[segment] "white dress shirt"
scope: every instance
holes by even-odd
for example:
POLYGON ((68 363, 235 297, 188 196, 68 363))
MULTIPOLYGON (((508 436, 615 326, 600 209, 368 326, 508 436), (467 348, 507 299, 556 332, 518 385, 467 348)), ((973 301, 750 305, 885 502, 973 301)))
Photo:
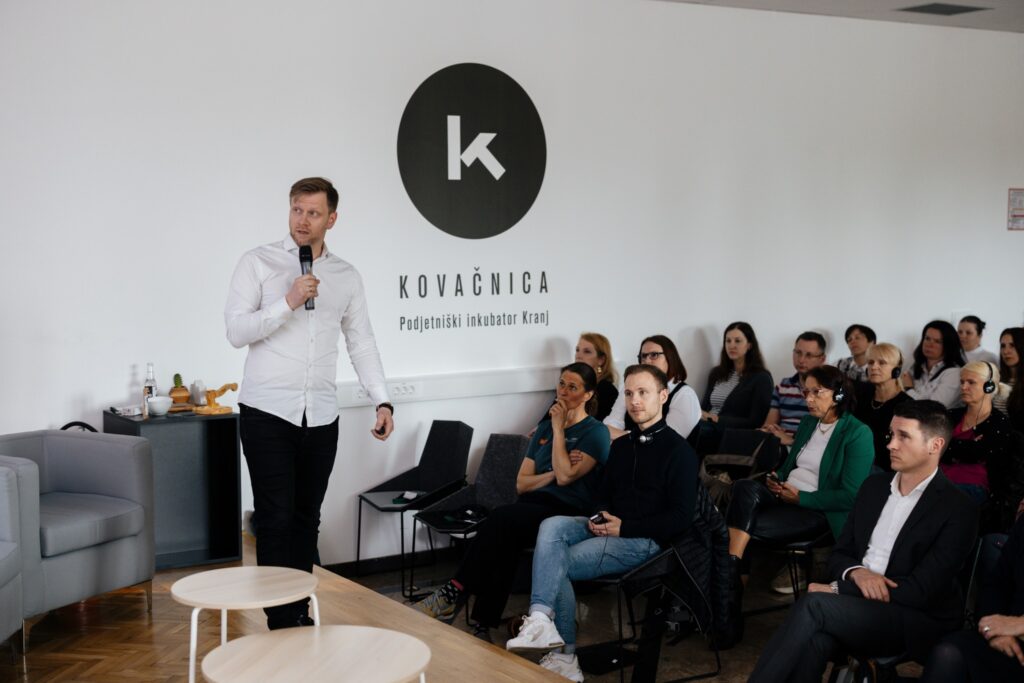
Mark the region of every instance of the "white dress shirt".
POLYGON ((281 417, 294 425, 301 425, 304 413, 309 426, 320 426, 332 423, 338 415, 336 384, 339 333, 344 333, 348 354, 361 384, 375 405, 388 401, 386 382, 369 317, 361 278, 354 267, 328 251, 326 245, 313 264, 313 274, 320 280, 314 310, 306 311, 303 305, 292 311, 285 298, 294 280, 301 275, 297 245, 289 234, 284 240, 255 248, 243 255, 233 275, 224 313, 228 339, 235 348, 249 347, 238 403, 281 417))
POLYGON ((895 474, 890 485, 890 493, 872 533, 863 560, 863 565, 851 567, 844 571, 843 580, 849 572, 860 567, 864 567, 880 575, 885 575, 894 544, 904 525, 927 487, 931 482, 938 471, 937 469, 905 496, 900 492, 899 484, 902 473, 895 474))
MULTIPOLYGON (((695 392, 689 385, 685 385, 670 399, 668 414, 665 418, 666 424, 684 438, 687 438, 700 419, 701 413, 700 402, 695 392)), ((620 391, 610 413, 603 421, 605 425, 621 430, 625 430, 625 420, 626 412, 624 391, 620 391)), ((679 382, 669 381, 668 390, 670 395, 679 382)))

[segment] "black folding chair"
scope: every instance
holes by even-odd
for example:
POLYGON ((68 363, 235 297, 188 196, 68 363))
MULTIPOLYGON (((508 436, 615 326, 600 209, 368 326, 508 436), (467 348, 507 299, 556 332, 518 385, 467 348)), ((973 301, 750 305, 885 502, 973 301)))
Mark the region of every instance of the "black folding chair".
MULTIPOLYGON (((491 434, 473 484, 461 489, 426 507, 414 515, 413 520, 411 553, 415 558, 417 522, 424 525, 430 534, 435 531, 457 538, 470 539, 490 512, 499 507, 515 503, 517 499, 516 477, 530 440, 526 436, 515 434, 491 434)), ((410 593, 415 597, 414 562, 410 570, 410 593)))
POLYGON ((404 520, 406 511, 421 510, 442 498, 464 487, 469 452, 473 429, 460 421, 435 420, 432 424, 419 463, 415 466, 359 495, 357 541, 356 574, 361 575, 361 522, 364 502, 382 513, 398 513, 400 521, 400 567, 403 596, 409 598, 412 593, 411 587, 407 590, 405 579, 404 520), (411 500, 402 497, 406 491, 415 495, 411 500))

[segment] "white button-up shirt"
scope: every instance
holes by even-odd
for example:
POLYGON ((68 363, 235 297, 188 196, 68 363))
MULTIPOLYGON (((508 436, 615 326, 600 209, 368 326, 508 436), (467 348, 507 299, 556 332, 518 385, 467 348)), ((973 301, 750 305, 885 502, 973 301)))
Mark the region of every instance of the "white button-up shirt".
MULTIPOLYGON (((863 561, 863 566, 878 574, 885 575, 895 541, 926 488, 932 481, 938 470, 937 469, 905 496, 900 491, 899 484, 902 473, 897 473, 893 478, 890 485, 890 493, 872 533, 863 561)), ((844 572, 844 580, 849 572, 859 567, 851 567, 844 572)))
POLYGON ((353 266, 329 252, 326 246, 313 264, 313 274, 320 280, 314 310, 308 311, 302 306, 292 311, 285 298, 294 280, 301 275, 297 245, 289 234, 284 240, 259 247, 244 254, 233 275, 224 313, 228 339, 235 348, 249 347, 239 399, 240 403, 277 416, 299 426, 305 413, 308 426, 320 426, 332 423, 338 415, 336 384, 339 333, 344 333, 348 354, 361 384, 375 405, 388 401, 386 382, 369 317, 361 277, 353 266))

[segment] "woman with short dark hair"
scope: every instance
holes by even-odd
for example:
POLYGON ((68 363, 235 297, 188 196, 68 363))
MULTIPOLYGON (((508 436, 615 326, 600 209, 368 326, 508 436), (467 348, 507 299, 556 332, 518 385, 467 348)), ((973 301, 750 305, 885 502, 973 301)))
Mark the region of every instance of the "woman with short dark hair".
POLYGON ((964 363, 960 340, 956 330, 950 323, 942 320, 933 320, 924 326, 920 341, 913 354, 914 362, 912 369, 903 373, 903 382, 911 398, 937 400, 949 409, 960 406, 959 369, 964 363))
POLYGON ((960 340, 966 362, 979 361, 996 363, 998 359, 995 354, 981 347, 983 332, 987 324, 976 315, 968 315, 961 319, 956 329, 960 340))
MULTIPOLYGON (((784 541, 811 540, 830 531, 837 538, 853 505, 858 490, 870 471, 874 456, 872 431, 852 415, 856 402, 851 381, 834 366, 819 366, 809 371, 805 380, 803 392, 809 411, 801 420, 788 455, 781 467, 763 482, 744 478, 733 483, 732 498, 727 511, 731 583, 735 591, 742 592, 739 576, 747 573, 740 566, 751 537, 755 535, 784 541)), ((739 619, 735 599, 731 604, 733 617, 739 619)))
POLYGON ((852 356, 838 360, 836 367, 853 381, 863 383, 867 382, 867 351, 878 340, 874 331, 866 325, 856 323, 849 326, 844 333, 844 338, 852 356))

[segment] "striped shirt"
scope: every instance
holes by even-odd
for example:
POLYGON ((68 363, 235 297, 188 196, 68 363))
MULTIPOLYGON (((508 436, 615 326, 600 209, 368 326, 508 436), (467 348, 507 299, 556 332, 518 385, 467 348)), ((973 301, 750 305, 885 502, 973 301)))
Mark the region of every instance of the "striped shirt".
POLYGON ((716 382, 710 395, 711 413, 715 415, 719 415, 722 407, 728 397, 736 387, 741 379, 739 373, 734 370, 730 374, 727 379, 716 382))
POLYGON ((772 396, 770 407, 779 410, 780 416, 780 427, 791 435, 795 435, 802 417, 810 413, 802 393, 798 372, 791 377, 782 379, 775 387, 772 396))

